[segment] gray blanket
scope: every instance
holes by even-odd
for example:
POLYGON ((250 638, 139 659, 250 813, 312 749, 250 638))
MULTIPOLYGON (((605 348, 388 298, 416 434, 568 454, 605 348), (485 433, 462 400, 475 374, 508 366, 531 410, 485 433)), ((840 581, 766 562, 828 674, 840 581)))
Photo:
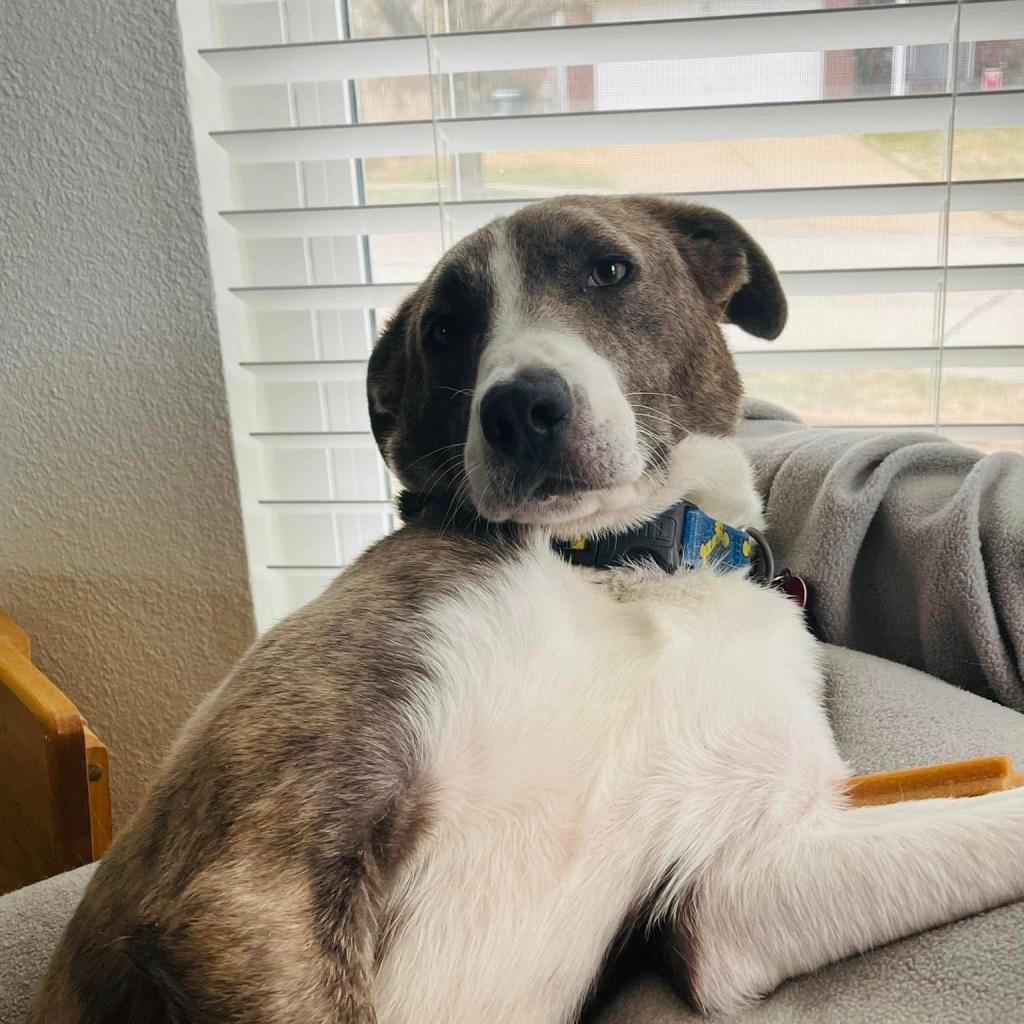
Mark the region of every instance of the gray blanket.
POLYGON ((851 432, 808 428, 786 411, 769 403, 747 400, 741 440, 755 467, 759 488, 766 497, 769 533, 777 563, 805 577, 811 586, 813 623, 822 639, 919 668, 968 690, 989 696, 1024 711, 1024 457, 1009 452, 985 455, 929 433, 851 432))

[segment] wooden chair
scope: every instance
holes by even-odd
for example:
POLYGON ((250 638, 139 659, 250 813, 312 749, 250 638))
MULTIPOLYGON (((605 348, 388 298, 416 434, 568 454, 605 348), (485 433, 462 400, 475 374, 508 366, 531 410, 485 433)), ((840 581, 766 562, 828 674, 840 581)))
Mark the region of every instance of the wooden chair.
POLYGON ((108 755, 106 747, 91 730, 73 703, 31 663, 31 638, 0 610, 0 894, 98 859, 106 851, 112 836, 108 755))

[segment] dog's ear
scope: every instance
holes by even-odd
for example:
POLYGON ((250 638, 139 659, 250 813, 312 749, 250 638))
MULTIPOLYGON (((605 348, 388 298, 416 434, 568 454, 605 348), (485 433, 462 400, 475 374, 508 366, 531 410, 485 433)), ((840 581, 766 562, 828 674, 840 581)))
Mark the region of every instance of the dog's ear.
POLYGON ((387 443, 395 429, 406 385, 408 356, 408 334, 412 318, 412 306, 415 295, 405 299, 390 319, 380 335, 369 359, 367 375, 367 391, 371 428, 378 446, 386 459, 388 454, 387 443))
POLYGON ((716 311, 721 321, 735 324, 752 335, 769 340, 778 337, 786 324, 787 302, 778 276, 766 254, 748 233, 730 216, 711 208, 656 198, 645 198, 648 208, 661 222, 667 224, 675 236, 678 249, 701 290, 716 311))

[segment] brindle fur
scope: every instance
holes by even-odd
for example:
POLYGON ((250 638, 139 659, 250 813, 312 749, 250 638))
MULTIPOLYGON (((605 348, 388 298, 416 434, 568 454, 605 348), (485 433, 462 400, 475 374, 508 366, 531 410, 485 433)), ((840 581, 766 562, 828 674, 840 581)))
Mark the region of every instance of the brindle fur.
MULTIPOLYGON (((217 1021, 226 1024, 370 1024, 375 1018, 369 991, 374 965, 391 926, 379 916, 390 879, 431 821, 431 794, 418 774, 416 742, 406 713, 413 692, 426 678, 420 656, 429 643, 419 616, 427 606, 516 553, 513 535, 466 529, 459 511, 463 470, 457 456, 465 439, 471 387, 488 326, 490 232, 486 228, 457 245, 399 310, 375 349, 368 375, 373 430, 389 463, 409 487, 435 496, 440 521, 411 523, 381 542, 344 573, 324 595, 265 634, 197 713, 160 772, 145 805, 101 863, 54 957, 29 1024, 197 1024, 217 1021), (470 324, 459 352, 432 353, 424 338, 429 320, 456 311, 470 324)), ((648 197, 606 199, 575 197, 530 207, 505 223, 514 247, 528 258, 524 287, 538 313, 568 320, 616 367, 666 447, 686 429, 726 435, 734 426, 741 388, 717 323, 727 317, 765 337, 780 332, 786 307, 770 264, 750 238, 722 213, 648 197), (620 295, 579 295, 565 307, 566 284, 588 259, 605 257, 609 248, 638 265, 637 280, 620 295), (566 242, 581 260, 565 263, 566 242)))
POLYGON ((429 817, 430 796, 415 776, 416 751, 403 716, 414 683, 422 678, 418 616, 425 603, 480 575, 514 550, 506 540, 469 538, 414 523, 379 543, 338 579, 324 595, 274 628, 255 645, 191 725, 162 770, 145 805, 98 868, 54 960, 30 1024, 218 1021, 227 1024, 307 1024, 312 1021, 366 1024, 374 1020, 368 985, 374 962, 381 892, 429 817))

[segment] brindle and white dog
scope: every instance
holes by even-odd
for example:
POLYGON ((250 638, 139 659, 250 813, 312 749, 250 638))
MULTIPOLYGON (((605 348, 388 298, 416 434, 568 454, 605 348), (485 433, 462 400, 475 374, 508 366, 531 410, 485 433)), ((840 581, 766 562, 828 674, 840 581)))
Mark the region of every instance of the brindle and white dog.
POLYGON ((369 551, 321 597, 265 635, 193 717, 140 812, 102 862, 57 954, 31 1020, 65 1024, 244 1022, 248 1024, 561 1024, 577 1015, 617 940, 632 927, 657 936, 673 977, 704 1010, 729 1010, 799 972, 1024 894, 1024 789, 974 799, 849 809, 841 792, 846 771, 822 708, 819 657, 794 602, 738 573, 573 567, 552 550, 552 538, 619 530, 687 498, 731 525, 764 525, 749 469, 733 442, 741 386, 718 324, 727 319, 759 337, 776 337, 785 322, 785 297, 764 252, 722 213, 651 197, 573 198, 534 205, 456 244, 392 319, 370 360, 372 426, 387 461, 407 489, 407 524, 369 551))

